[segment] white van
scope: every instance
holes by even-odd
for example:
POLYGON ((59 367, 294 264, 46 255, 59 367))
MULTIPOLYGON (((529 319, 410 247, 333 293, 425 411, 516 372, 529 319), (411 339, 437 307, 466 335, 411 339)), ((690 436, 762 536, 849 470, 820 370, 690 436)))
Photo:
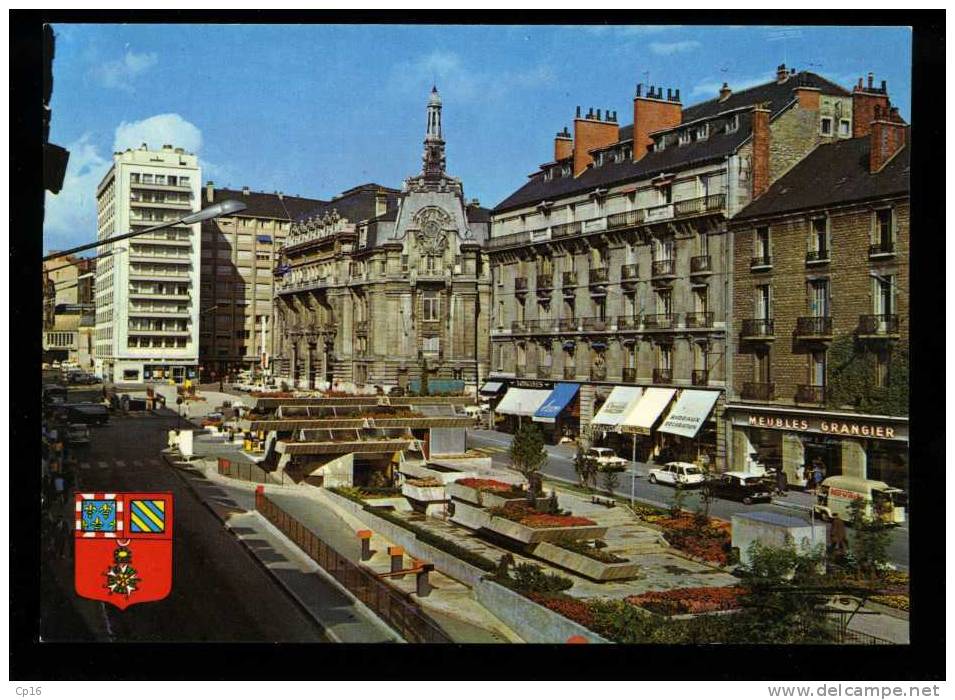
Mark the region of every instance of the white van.
POLYGON ((878 519, 887 524, 900 524, 905 522, 905 508, 895 503, 896 499, 901 501, 905 492, 901 489, 888 486, 885 482, 845 476, 832 476, 822 482, 814 509, 819 518, 828 521, 838 514, 841 519, 849 523, 852 519, 851 504, 858 499, 864 501, 863 517, 868 520, 878 519))

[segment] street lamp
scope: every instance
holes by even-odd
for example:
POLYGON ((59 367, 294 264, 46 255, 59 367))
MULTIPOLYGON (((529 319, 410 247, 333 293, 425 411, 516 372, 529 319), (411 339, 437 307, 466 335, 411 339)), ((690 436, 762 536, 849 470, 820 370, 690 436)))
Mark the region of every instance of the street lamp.
POLYGON ((175 220, 166 222, 141 230, 115 236, 80 246, 64 251, 60 251, 43 257, 44 262, 112 243, 177 225, 182 224, 189 225, 210 219, 225 216, 245 210, 248 206, 244 203, 236 200, 225 200, 175 220))

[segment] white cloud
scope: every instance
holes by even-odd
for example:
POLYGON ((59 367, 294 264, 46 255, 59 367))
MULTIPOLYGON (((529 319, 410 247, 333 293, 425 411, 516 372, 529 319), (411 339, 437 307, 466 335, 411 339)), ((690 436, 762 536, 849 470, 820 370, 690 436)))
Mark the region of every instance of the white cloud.
POLYGON ((70 154, 62 189, 58 194, 46 193, 46 206, 44 226, 44 243, 46 248, 62 249, 94 240, 97 232, 95 189, 111 165, 111 161, 101 156, 94 144, 90 143, 90 134, 86 133, 77 141, 66 147, 70 154))
POLYGON ((118 89, 128 92, 133 92, 133 79, 158 63, 158 57, 156 53, 136 53, 127 48, 123 57, 118 60, 106 62, 94 67, 92 71, 97 80, 105 87, 118 89))
POLYGON ((450 51, 436 50, 410 61, 397 64, 393 67, 391 85, 404 92, 420 88, 424 84, 435 82, 443 96, 457 102, 463 102, 476 100, 491 101, 502 98, 513 90, 551 84, 556 81, 556 75, 548 65, 541 64, 520 70, 488 71, 472 68, 464 64, 459 55, 450 51))
POLYGON ((702 95, 706 98, 716 98, 724 82, 728 83, 731 90, 738 92, 750 87, 768 82, 775 78, 775 72, 769 72, 756 76, 752 76, 741 78, 735 78, 729 77, 718 79, 710 79, 699 83, 692 88, 691 92, 691 96, 702 95))
POLYGON ((156 150, 167 144, 182 148, 191 153, 196 153, 200 150, 202 142, 202 132, 194 125, 175 112, 151 116, 138 122, 123 122, 116 128, 113 151, 123 151, 128 148, 138 149, 144 142, 151 150, 156 150))
POLYGON ((701 42, 694 40, 679 41, 666 43, 662 42, 653 42, 648 46, 652 52, 659 55, 669 55, 694 50, 702 46, 701 42))

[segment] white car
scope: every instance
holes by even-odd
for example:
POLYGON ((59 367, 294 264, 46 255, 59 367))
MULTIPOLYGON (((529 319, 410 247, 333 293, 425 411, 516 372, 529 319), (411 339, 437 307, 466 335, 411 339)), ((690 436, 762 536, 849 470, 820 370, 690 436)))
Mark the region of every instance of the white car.
POLYGON ((596 465, 598 471, 621 471, 625 470, 627 464, 626 460, 618 457, 612 449, 605 447, 590 447, 585 454, 585 459, 589 460, 596 465))
POLYGON ((705 479, 705 475, 702 469, 695 464, 683 462, 670 462, 661 467, 649 469, 648 479, 649 483, 665 483, 675 485, 691 486, 702 484, 705 479))

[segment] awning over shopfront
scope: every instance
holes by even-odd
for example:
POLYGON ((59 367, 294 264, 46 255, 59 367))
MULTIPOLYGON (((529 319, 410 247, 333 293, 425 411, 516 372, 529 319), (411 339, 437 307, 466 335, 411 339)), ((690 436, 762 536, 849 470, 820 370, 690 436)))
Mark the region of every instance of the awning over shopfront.
POLYGON ((661 425, 659 431, 691 438, 695 436, 711 412, 719 396, 719 391, 683 390, 669 413, 661 425))
POLYGON ((645 389, 640 399, 628 410, 620 424, 620 429, 624 432, 649 435, 653 426, 672 399, 676 392, 675 389, 652 387, 645 389))
POLYGON ((554 388, 547 398, 534 414, 533 420, 538 422, 555 423, 557 417, 575 397, 579 389, 579 384, 573 383, 559 383, 554 388))
POLYGON ((499 393, 504 386, 503 382, 488 381, 481 387, 480 392, 482 394, 489 395, 493 395, 499 393))
POLYGON ((524 389, 511 387, 495 409, 496 413, 521 416, 533 416, 536 411, 548 398, 551 394, 550 390, 524 389))
POLYGON ((642 395, 643 391, 642 387, 626 386, 615 386, 610 394, 596 415, 592 420, 592 424, 610 428, 616 428, 624 417, 629 409, 633 407, 642 395))

